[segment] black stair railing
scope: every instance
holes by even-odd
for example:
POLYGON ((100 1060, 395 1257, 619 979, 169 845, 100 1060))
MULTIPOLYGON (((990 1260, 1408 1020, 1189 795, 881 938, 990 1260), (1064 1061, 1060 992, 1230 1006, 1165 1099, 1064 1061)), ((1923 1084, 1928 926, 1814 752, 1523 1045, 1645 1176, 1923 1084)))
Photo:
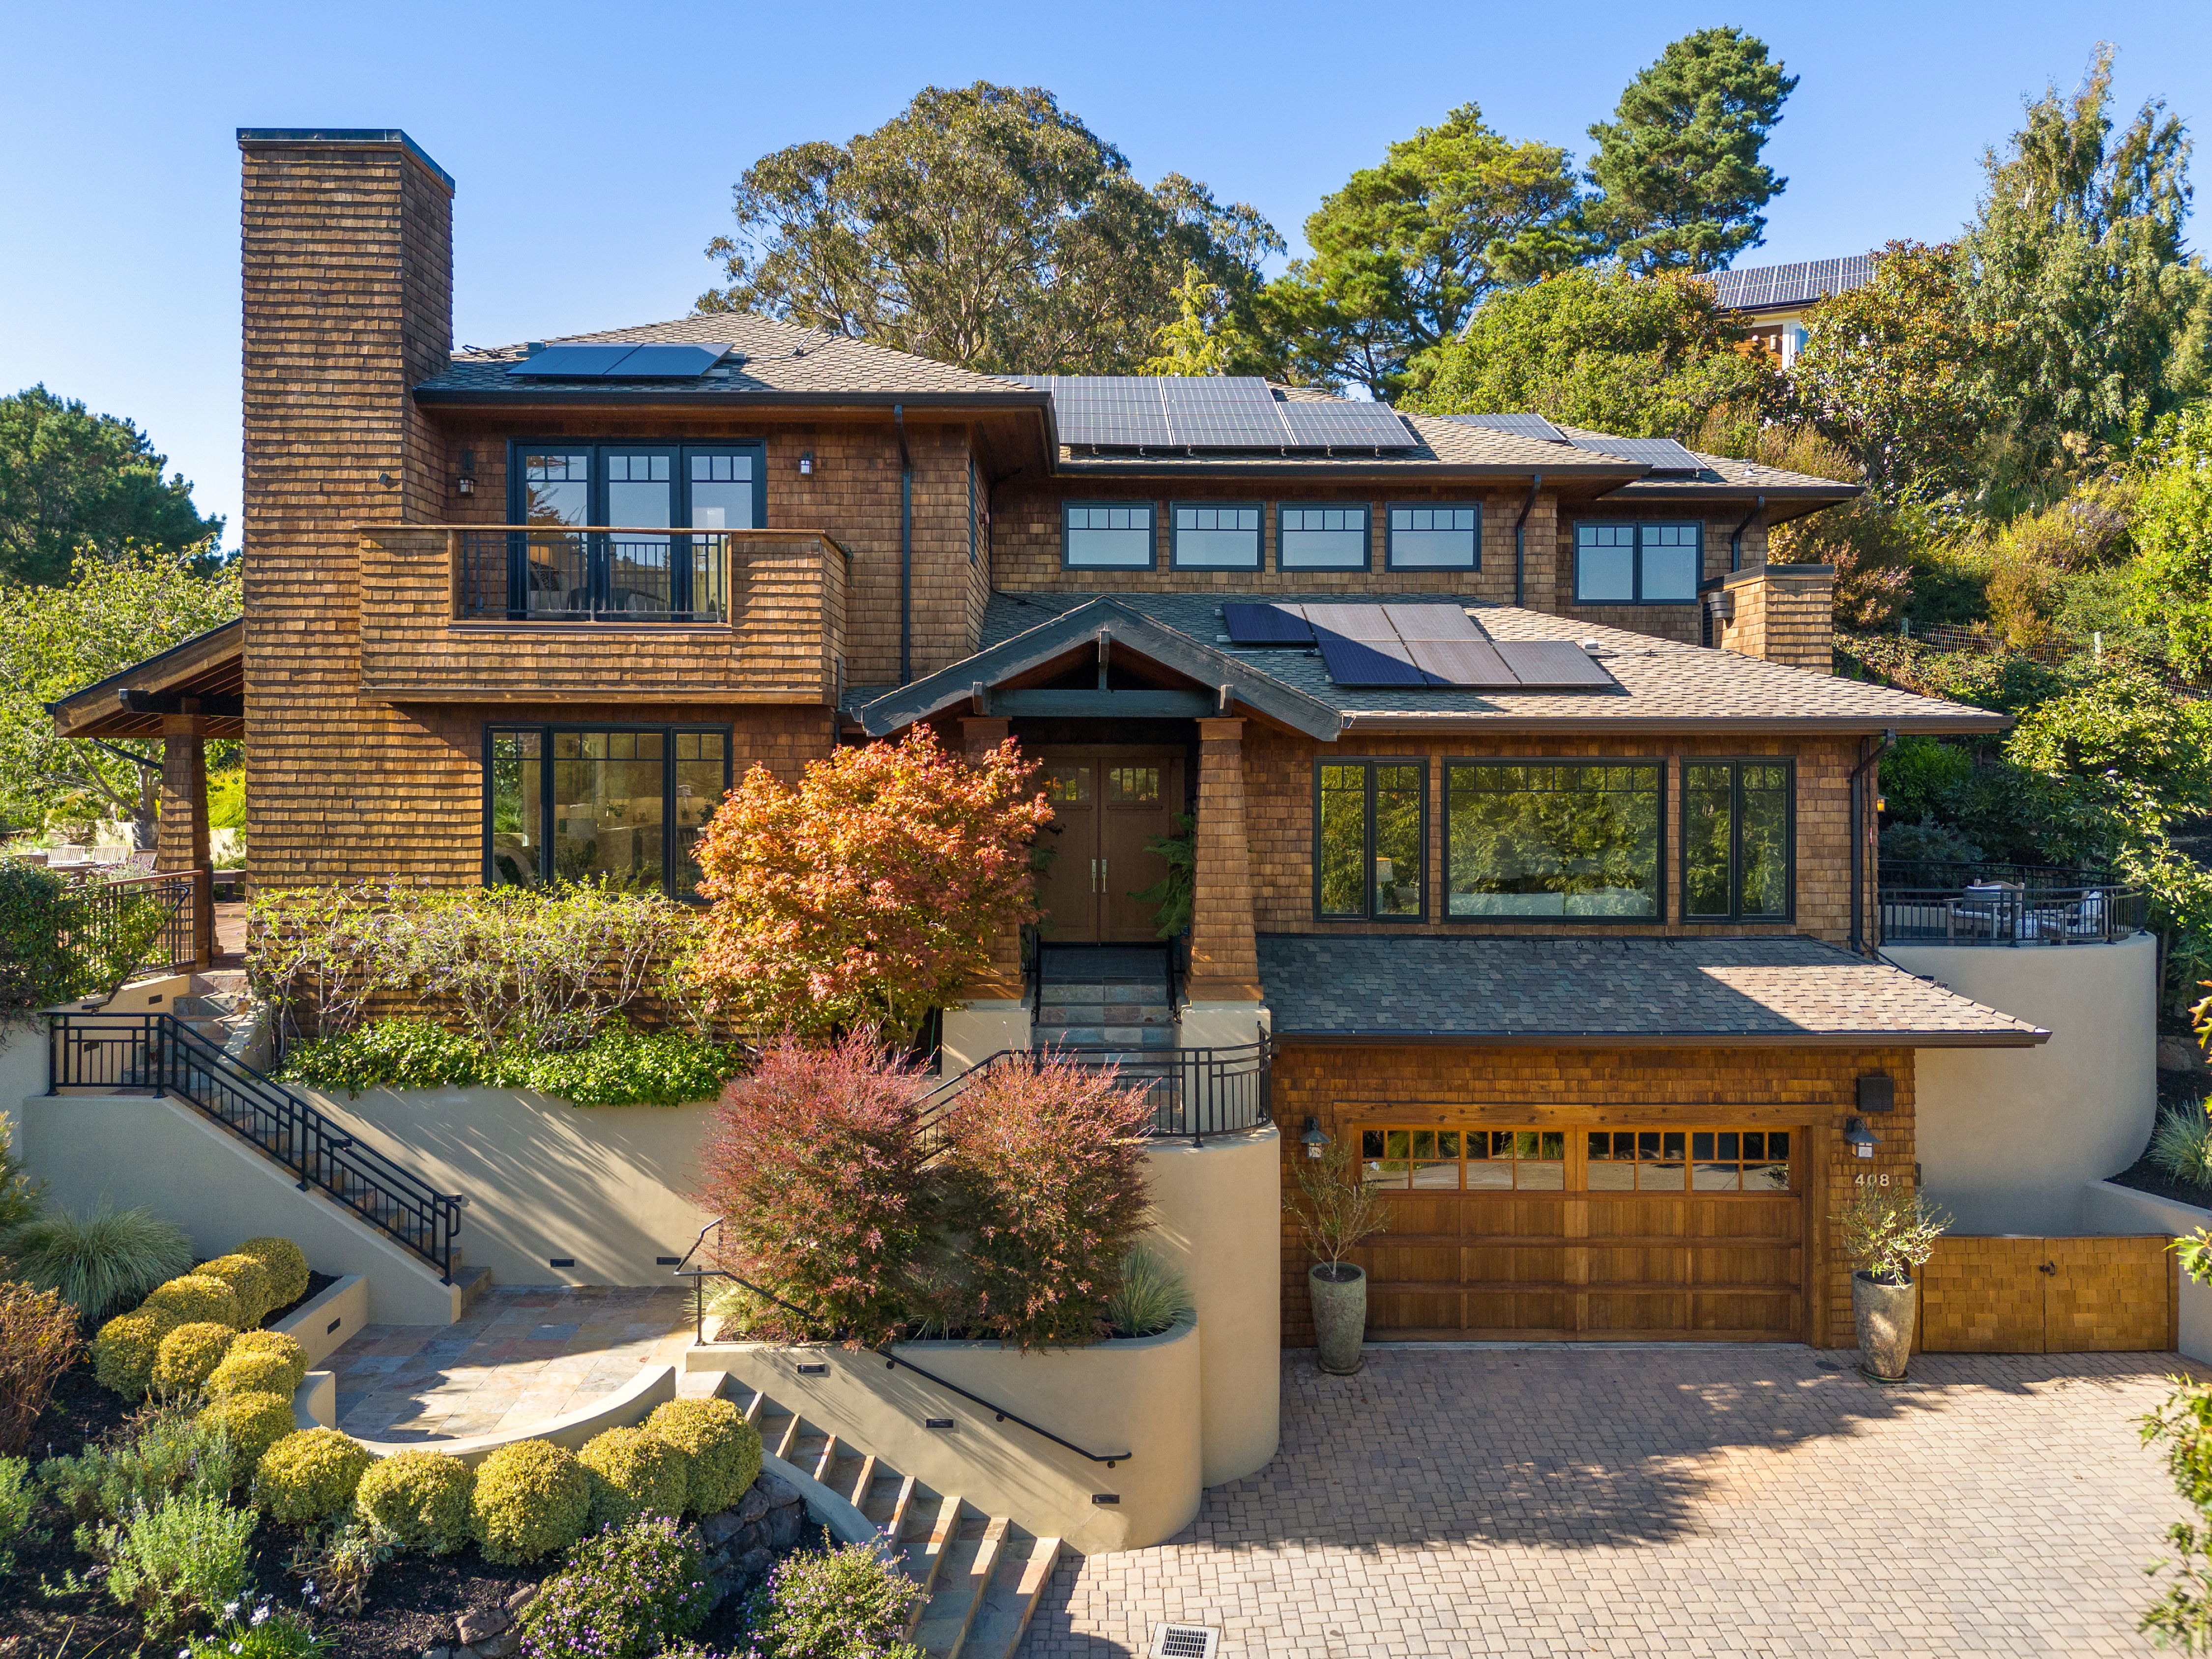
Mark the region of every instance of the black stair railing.
POLYGON ((1243 1133, 1272 1122, 1272 1039, 1235 1046, 1139 1050, 1100 1046, 1073 1046, 1045 1049, 1000 1050, 939 1084, 922 1101, 920 1129, 927 1152, 942 1151, 949 1110, 968 1087, 1001 1069, 1054 1059, 1091 1071, 1112 1070, 1120 1088, 1142 1095, 1152 1111, 1138 1132, 1151 1138, 1188 1139, 1200 1146, 1209 1137, 1243 1133))
POLYGON ((66 1088, 141 1089, 179 1098, 246 1140, 293 1174, 301 1190, 320 1190, 437 1269, 443 1281, 451 1284, 462 1198, 438 1193, 421 1177, 355 1139, 297 1096, 231 1056, 168 1012, 129 1014, 61 1013, 49 1016, 50 1097, 66 1088))

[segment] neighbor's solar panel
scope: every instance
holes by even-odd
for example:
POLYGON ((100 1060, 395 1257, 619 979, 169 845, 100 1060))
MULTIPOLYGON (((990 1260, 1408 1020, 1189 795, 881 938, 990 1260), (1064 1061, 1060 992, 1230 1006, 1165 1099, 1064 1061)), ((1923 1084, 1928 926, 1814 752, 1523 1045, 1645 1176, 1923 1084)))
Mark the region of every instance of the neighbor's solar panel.
POLYGON ((1695 475, 1704 470, 1704 464, 1691 452, 1672 439, 1624 438, 1608 435, 1599 437, 1575 437, 1569 441, 1574 447, 1646 465, 1656 473, 1695 475))
POLYGON ((1313 629, 1295 607, 1255 603, 1236 603, 1223 605, 1224 618, 1231 642, 1240 645, 1311 645, 1316 641, 1313 629))
POLYGON ((1428 677, 1406 656, 1398 655, 1407 648, 1393 640, 1386 650, 1380 641, 1363 641, 1333 633, 1317 634, 1321 653, 1332 682, 1347 687, 1423 686, 1431 683, 1428 677))
POLYGON ((1523 689, 1564 690, 1599 689, 1615 686, 1619 684, 1601 665, 1589 657, 1578 644, 1567 641, 1499 642, 1496 651, 1523 689))
POLYGON ((1285 401, 1274 407, 1288 430, 1290 446, 1294 448, 1336 447, 1401 449, 1418 447, 1418 440, 1396 413, 1381 403, 1348 401, 1285 401))
POLYGON ((1565 444, 1568 441, 1565 434, 1546 418, 1532 413, 1498 412, 1449 416, 1454 422, 1553 443, 1565 444))

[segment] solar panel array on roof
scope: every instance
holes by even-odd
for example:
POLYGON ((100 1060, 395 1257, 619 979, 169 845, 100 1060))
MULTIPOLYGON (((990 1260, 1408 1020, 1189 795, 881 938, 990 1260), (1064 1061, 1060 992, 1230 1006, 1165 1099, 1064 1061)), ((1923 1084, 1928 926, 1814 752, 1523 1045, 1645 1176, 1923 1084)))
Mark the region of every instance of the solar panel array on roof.
POLYGON ((1402 449, 1418 447, 1411 430, 1388 406, 1339 401, 1284 403, 1264 380, 1253 377, 1020 376, 1020 382, 1050 392, 1060 435, 1069 445, 1087 447, 1228 450, 1402 449))
POLYGON ((1315 641, 1313 629, 1298 607, 1261 603, 1224 604, 1223 612, 1231 641, 1240 645, 1312 645, 1315 641))
POLYGON ((1646 465, 1655 475, 1698 475, 1705 466, 1696 455, 1672 439, 1629 438, 1605 436, 1572 437, 1568 441, 1574 447, 1595 453, 1604 454, 1646 465))
POLYGON ((551 345, 507 369, 512 378, 575 380, 599 379, 696 379, 706 373, 733 348, 724 343, 641 344, 618 343, 551 345))
POLYGON ((1273 410, 1290 432, 1291 448, 1336 447, 1389 449, 1412 447, 1414 441, 1402 419, 1385 404, 1346 400, 1341 402, 1286 401, 1273 404, 1273 410))
POLYGON ((1486 428, 1552 443, 1565 444, 1567 441, 1565 434, 1545 417, 1533 413, 1496 412, 1449 416, 1446 417, 1457 423, 1486 428))
POLYGON ((1618 685, 1610 674, 1572 641, 1493 642, 1462 605, 1449 602, 1366 604, 1334 603, 1274 604, 1239 602, 1222 606, 1231 641, 1243 646, 1316 646, 1332 682, 1346 688, 1407 688, 1560 691, 1606 690, 1618 685))

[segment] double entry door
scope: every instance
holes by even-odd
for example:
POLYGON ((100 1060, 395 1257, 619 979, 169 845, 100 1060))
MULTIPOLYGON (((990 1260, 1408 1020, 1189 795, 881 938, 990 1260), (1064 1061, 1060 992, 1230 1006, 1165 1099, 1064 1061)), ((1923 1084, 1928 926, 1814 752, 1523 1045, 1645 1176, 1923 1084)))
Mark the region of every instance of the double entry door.
POLYGON ((1039 841, 1053 855, 1039 882, 1039 905, 1047 913, 1042 935, 1050 943, 1152 940, 1158 936, 1157 902, 1132 897, 1161 882, 1170 866, 1148 844, 1173 833, 1175 816, 1183 806, 1183 757, 1181 751, 1086 746, 1043 749, 1042 786, 1052 801, 1055 819, 1039 841))

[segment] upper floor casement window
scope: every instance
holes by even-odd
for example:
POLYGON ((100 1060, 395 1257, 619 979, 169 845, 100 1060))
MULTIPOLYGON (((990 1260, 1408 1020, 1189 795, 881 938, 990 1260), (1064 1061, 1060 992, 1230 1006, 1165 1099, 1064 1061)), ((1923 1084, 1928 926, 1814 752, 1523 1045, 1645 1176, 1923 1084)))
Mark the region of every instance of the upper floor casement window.
POLYGON ((484 880, 488 885, 601 879, 696 901, 702 873, 692 854, 698 836, 731 787, 731 735, 726 726, 491 726, 484 732, 484 880))
POLYGON ((1452 920, 1542 919, 1591 921, 1653 921, 1662 917, 1662 846, 1663 768, 1656 763, 1498 761, 1447 762, 1444 771, 1445 915, 1452 920))
POLYGON ((1319 920, 1422 921, 1425 916, 1424 874, 1427 854, 1427 766, 1420 762, 1381 760, 1322 761, 1316 765, 1315 845, 1315 912, 1319 920))
POLYGON ((1195 502, 1170 504, 1170 565, 1176 569, 1256 570, 1262 568, 1262 506, 1258 502, 1239 503, 1195 502))
POLYGON ((1285 501, 1277 507, 1277 568, 1280 570, 1365 570, 1370 567, 1370 513, 1364 503, 1293 503, 1285 501))
POLYGON ((1062 504, 1062 564, 1064 568, 1152 569, 1155 563, 1155 511, 1152 502, 1068 502, 1062 504))
POLYGON ((1703 526, 1693 522, 1580 523, 1575 525, 1574 592, 1577 604, 1693 604, 1697 600, 1703 559, 1703 526))
POLYGON ((730 532, 761 527, 766 521, 763 446, 517 441, 509 445, 508 530, 463 532, 462 611, 464 617, 534 620, 725 621, 728 616, 730 532))
POLYGON ((1785 759, 1686 763, 1683 770, 1682 918, 1686 921, 1788 921, 1793 911, 1794 766, 1785 759))
POLYGON ((1389 506, 1386 564, 1389 569, 1434 569, 1478 570, 1480 567, 1480 508, 1478 503, 1398 503, 1389 506))

